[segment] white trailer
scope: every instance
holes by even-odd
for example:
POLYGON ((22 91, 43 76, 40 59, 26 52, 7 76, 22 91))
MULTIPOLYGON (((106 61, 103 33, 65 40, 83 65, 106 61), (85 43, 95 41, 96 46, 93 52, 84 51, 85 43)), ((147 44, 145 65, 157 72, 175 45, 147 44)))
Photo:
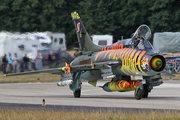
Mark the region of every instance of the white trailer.
POLYGON ((41 47, 41 43, 38 41, 34 39, 31 39, 27 34, 15 33, 5 32, 1 32, 0 35, 0 56, 4 56, 2 55, 7 54, 7 56, 9 52, 13 55, 15 53, 17 53, 18 57, 23 57, 25 53, 26 53, 30 50, 36 49, 40 49, 41 47))
POLYGON ((91 37, 94 44, 101 46, 111 45, 113 42, 113 36, 111 35, 92 35, 91 37))
POLYGON ((48 32, 47 34, 51 40, 51 44, 52 50, 56 50, 56 51, 60 49, 62 51, 66 51, 66 43, 65 34, 63 33, 54 33, 48 32))
POLYGON ((15 52, 16 54, 17 52, 18 57, 21 58, 27 53, 34 51, 46 49, 51 49, 57 51, 60 49, 61 51, 65 51, 66 50, 66 46, 65 35, 64 33, 55 33, 49 32, 25 33, 21 33, 15 32, 17 33, 5 32, 0 32, 0 57, 1 57, 5 54, 6 54, 8 55, 9 51, 13 56, 15 52))
POLYGON ((37 33, 28 33, 29 36, 31 36, 31 38, 38 40, 39 40, 39 41, 43 47, 52 49, 53 50, 58 51, 60 49, 61 51, 65 51, 66 49, 66 42, 65 35, 64 33, 60 33, 44 32, 39 32, 37 33))

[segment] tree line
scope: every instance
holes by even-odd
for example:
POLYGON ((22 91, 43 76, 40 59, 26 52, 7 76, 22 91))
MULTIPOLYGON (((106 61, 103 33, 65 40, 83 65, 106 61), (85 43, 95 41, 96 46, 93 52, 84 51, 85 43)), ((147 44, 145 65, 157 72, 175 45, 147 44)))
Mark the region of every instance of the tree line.
POLYGON ((71 12, 77 11, 79 14, 87 30, 90 35, 95 34, 108 34, 113 35, 114 42, 121 38, 122 35, 125 38, 129 38, 134 31, 142 24, 148 25, 151 29, 152 33, 157 32, 168 32, 166 31, 176 32, 180 31, 180 0, 1 0, 0 9, 0 30, 26 32, 38 32, 47 31, 58 32, 62 32, 66 34, 66 40, 67 46, 72 46, 77 42, 77 38, 73 23, 71 17, 71 12))

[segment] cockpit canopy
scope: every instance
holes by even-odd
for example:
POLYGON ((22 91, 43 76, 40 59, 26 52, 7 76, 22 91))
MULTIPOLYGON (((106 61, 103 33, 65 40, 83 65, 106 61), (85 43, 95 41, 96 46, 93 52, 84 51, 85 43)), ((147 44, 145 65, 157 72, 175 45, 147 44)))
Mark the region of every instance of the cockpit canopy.
POLYGON ((143 49, 153 49, 152 46, 149 41, 151 37, 151 32, 150 28, 146 25, 142 25, 139 27, 138 28, 135 32, 132 37, 132 42, 131 44, 132 48, 143 49))
POLYGON ((151 32, 150 28, 146 25, 142 25, 137 28, 139 29, 137 29, 132 37, 132 40, 135 40, 139 38, 144 40, 148 40, 149 41, 151 37, 151 32))
POLYGON ((131 39, 128 39, 122 40, 119 42, 117 43, 119 44, 123 44, 124 47, 128 48, 132 48, 144 50, 144 49, 149 50, 153 50, 153 48, 150 42, 149 41, 151 37, 151 32, 150 28, 146 25, 142 25, 138 27, 138 28, 133 35, 131 39))

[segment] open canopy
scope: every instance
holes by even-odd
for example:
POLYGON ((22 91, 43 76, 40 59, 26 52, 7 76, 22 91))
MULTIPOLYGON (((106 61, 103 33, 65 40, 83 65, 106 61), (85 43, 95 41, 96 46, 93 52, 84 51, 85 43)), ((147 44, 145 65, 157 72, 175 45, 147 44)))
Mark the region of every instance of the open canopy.
POLYGON ((151 36, 151 32, 150 28, 146 25, 142 25, 140 26, 139 26, 137 30, 135 32, 132 38, 132 40, 137 40, 135 39, 140 38, 144 40, 150 40, 151 36))

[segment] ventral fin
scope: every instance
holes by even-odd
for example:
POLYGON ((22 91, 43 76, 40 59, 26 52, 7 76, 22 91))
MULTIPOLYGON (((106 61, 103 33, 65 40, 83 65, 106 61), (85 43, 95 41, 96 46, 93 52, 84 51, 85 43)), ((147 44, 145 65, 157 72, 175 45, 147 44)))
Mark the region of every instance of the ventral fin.
POLYGON ((88 81, 88 83, 96 87, 97 81, 98 80, 94 81, 88 81))

